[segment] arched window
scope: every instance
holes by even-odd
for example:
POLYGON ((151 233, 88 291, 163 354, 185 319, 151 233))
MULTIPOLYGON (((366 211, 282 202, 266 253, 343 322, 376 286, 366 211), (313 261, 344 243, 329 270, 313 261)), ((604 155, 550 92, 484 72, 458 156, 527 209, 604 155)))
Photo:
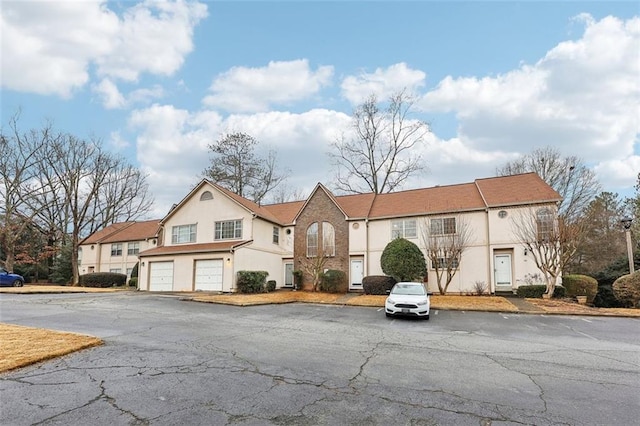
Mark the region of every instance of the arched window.
POLYGON ((552 240, 553 236, 554 226, 554 218, 553 214, 551 210, 547 208, 543 208, 536 211, 536 217, 537 235, 538 241, 544 242, 548 242, 552 240))
POLYGON ((206 191, 202 193, 200 197, 200 201, 212 200, 213 198, 213 196, 211 192, 210 191, 206 191))
POLYGON ((306 239, 307 243, 307 257, 316 257, 318 253, 318 223, 314 221, 307 229, 306 239))
POLYGON ((335 256, 335 230, 332 224, 328 222, 322 222, 323 238, 323 256, 335 256))

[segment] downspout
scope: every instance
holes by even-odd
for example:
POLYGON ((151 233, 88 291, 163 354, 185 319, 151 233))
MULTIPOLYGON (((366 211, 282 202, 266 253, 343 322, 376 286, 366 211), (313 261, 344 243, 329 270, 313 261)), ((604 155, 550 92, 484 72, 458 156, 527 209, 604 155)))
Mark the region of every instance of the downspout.
POLYGON ((367 216, 365 219, 365 261, 364 259, 365 265, 365 275, 363 276, 369 276, 369 220, 367 216))
POLYGON ((487 244, 486 242, 487 256, 487 278, 489 285, 490 293, 495 295, 495 287, 494 282, 491 277, 492 277, 491 272, 492 259, 491 254, 491 247, 489 225, 490 221, 489 220, 489 210, 487 207, 485 210, 486 216, 485 214, 486 227, 485 225, 486 233, 486 238, 487 244))

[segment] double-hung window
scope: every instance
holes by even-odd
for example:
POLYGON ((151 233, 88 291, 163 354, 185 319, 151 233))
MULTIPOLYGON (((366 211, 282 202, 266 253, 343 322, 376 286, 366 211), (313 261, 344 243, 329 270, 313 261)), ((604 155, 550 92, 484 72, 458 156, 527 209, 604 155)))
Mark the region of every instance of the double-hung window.
POLYGON ((280 228, 275 226, 273 228, 273 233, 272 240, 273 244, 279 244, 280 230, 280 228))
POLYGON ((450 265, 452 269, 457 269, 459 266, 459 260, 456 258, 448 258, 441 257, 437 258, 437 263, 436 260, 432 261, 432 269, 446 270, 448 266, 449 265, 450 265))
POLYGON ((455 217, 451 218, 445 218, 431 219, 430 224, 430 235, 450 235, 456 233, 456 221, 455 217))
POLYGON ((547 208, 537 210, 536 215, 537 237, 539 242, 549 242, 553 239, 554 227, 554 218, 553 214, 551 210, 547 208))
POLYGON ((172 244, 192 243, 196 242, 196 224, 191 224, 189 225, 181 225, 172 227, 172 244))
POLYGON ((406 219, 404 220, 395 220, 391 222, 391 239, 402 238, 416 238, 417 236, 416 219, 406 219))
POLYGON ((215 233, 214 238, 215 240, 238 239, 242 238, 242 220, 231 220, 229 221, 223 221, 215 222, 215 233))
POLYGON ((127 244, 127 254, 130 255, 137 255, 139 252, 140 247, 140 243, 138 242, 131 242, 127 244))
POLYGON ((111 244, 111 256, 122 256, 122 243, 114 243, 116 244, 111 244))

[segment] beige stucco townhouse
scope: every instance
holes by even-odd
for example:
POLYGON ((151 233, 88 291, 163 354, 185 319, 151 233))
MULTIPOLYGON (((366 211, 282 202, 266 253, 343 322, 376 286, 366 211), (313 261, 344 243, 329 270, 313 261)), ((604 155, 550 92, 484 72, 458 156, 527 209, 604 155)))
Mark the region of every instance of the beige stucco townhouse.
MULTIPOLYGON (((382 194, 335 195, 319 183, 305 201, 260 206, 207 180, 202 181, 159 222, 156 246, 140 252, 139 284, 140 290, 159 291, 235 291, 236 272, 243 270, 261 270, 269 272, 268 280, 275 280, 278 287, 293 287, 293 271, 300 268, 300 258, 322 254, 329 256, 325 268, 343 270, 349 278, 350 291, 362 290, 362 277, 370 275, 382 275, 380 260, 383 249, 395 237, 405 237, 425 250, 423 234, 428 230, 433 233, 456 234, 463 223, 471 231, 466 248, 458 262, 457 271, 448 289, 448 293, 466 293, 474 291, 475 282, 485 282, 491 292, 513 290, 524 283, 525 276, 539 272, 533 259, 515 237, 512 219, 525 212, 544 212, 547 217, 553 217, 561 197, 534 173, 478 179, 474 182, 382 194)), ((428 285, 430 290, 437 291, 433 262, 428 261, 428 285)))
POLYGON ((137 222, 123 222, 110 225, 82 240, 79 246, 79 275, 97 272, 109 272, 122 273, 130 277, 132 269, 138 261, 138 253, 157 245, 159 225, 159 219, 137 222))

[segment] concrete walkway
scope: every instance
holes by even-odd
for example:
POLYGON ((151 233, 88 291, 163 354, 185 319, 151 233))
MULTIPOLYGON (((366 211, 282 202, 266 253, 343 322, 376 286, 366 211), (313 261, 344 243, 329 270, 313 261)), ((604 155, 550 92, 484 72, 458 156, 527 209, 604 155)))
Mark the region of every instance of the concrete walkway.
POLYGON ((538 313, 545 312, 545 310, 536 305, 529 302, 522 298, 516 297, 505 297, 506 300, 518 308, 519 312, 526 313, 538 313))

